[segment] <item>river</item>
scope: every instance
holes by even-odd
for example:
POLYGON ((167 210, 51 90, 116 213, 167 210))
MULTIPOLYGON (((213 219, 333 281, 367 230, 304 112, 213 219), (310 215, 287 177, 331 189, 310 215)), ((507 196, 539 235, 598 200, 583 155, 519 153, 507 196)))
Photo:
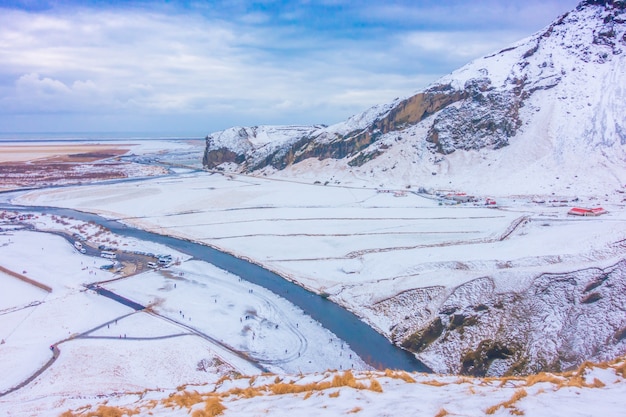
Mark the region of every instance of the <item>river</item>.
POLYGON ((0 209, 22 211, 31 211, 71 217, 87 222, 92 221, 120 235, 162 244, 201 260, 210 263, 247 281, 263 287, 282 297, 298 307, 338 337, 350 345, 351 349, 370 365, 379 369, 388 368, 409 371, 433 372, 411 353, 396 346, 350 311, 319 295, 309 291, 258 265, 202 244, 182 239, 166 236, 127 226, 117 221, 107 219, 97 215, 64 208, 25 206, 19 206, 0 201, 0 209))

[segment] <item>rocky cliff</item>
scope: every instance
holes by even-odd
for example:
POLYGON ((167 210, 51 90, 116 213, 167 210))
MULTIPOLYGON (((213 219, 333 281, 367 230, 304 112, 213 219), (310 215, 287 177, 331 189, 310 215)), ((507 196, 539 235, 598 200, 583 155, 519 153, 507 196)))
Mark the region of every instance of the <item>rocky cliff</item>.
MULTIPOLYGON (((477 376, 530 374, 545 371, 564 371, 577 366, 584 360, 599 361, 609 360, 622 354, 626 330, 624 316, 626 272, 626 260, 607 268, 588 268, 565 274, 540 274, 525 291, 500 293, 494 290, 494 284, 489 277, 479 278, 464 284, 449 293, 440 287, 418 289, 419 294, 400 294, 396 298, 411 297, 426 300, 402 322, 397 323, 392 332, 392 340, 415 353, 418 357, 438 372, 458 373, 477 376), (421 323, 416 326, 411 323, 415 320, 421 323), (421 322, 427 316, 427 322, 421 322)), ((384 304, 402 304, 403 300, 389 299, 384 304)), ((374 305, 373 309, 386 307, 374 305)))
POLYGON ((249 172, 268 167, 279 170, 310 158, 322 160, 330 158, 344 160, 347 166, 358 167, 370 162, 385 153, 395 139, 408 139, 415 149, 425 144, 430 155, 448 155, 455 152, 487 149, 500 150, 514 141, 536 141, 549 142, 553 159, 561 159, 564 149, 581 146, 585 148, 614 147, 612 156, 618 161, 625 161, 626 127, 626 83, 623 75, 626 71, 626 24, 625 1, 584 1, 575 10, 562 16, 544 30, 494 54, 475 60, 413 96, 371 109, 344 122, 331 126, 265 126, 250 128, 235 128, 207 135, 204 165, 208 168, 249 172), (263 141, 250 140, 263 135, 263 141), (420 134, 415 133, 415 127, 420 127, 420 134))

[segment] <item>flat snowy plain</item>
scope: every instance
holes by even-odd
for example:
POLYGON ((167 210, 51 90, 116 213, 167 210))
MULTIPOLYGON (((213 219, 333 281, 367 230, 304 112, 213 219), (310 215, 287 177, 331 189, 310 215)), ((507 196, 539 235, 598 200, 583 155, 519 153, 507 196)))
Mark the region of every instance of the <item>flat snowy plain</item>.
MULTIPOLYGON (((282 299, 205 263, 168 251, 180 262, 171 268, 126 277, 99 269, 109 261, 79 254, 66 239, 40 231, 76 227, 92 238, 143 252, 162 253, 168 249, 100 234, 81 224, 60 225, 52 218, 38 215, 29 221, 40 232, 17 230, 6 222, 0 235, 0 266, 51 287, 51 293, 1 272, 0 310, 2 393, 24 381, 53 357, 50 345, 56 345, 60 352, 55 362, 26 386, 0 397, 0 411, 11 416, 59 415, 70 409, 78 416, 98 409, 101 416, 117 407, 129 416, 136 410, 141 415, 209 415, 220 401, 226 408, 223 415, 387 415, 552 415, 620 415, 625 406, 624 360, 601 367, 583 367, 580 372, 556 377, 546 376, 538 383, 531 379, 481 379, 371 371, 331 334, 282 299), (111 280, 103 286, 150 308, 140 313, 85 288, 83 284, 111 280), (262 363, 272 376, 245 359, 246 355, 262 363), (339 370, 355 369, 353 375, 339 370)), ((140 181, 38 190, 20 196, 15 203, 69 208, 97 213, 143 229, 202 242, 260 264, 351 309, 385 335, 413 306, 405 306, 391 311, 373 307, 410 289, 437 286, 451 289, 488 274, 499 291, 524 289, 528 276, 571 271, 590 264, 601 267, 616 264, 624 254, 614 243, 626 239, 626 212, 620 194, 603 196, 602 205, 610 214, 596 218, 568 218, 568 205, 532 202, 546 196, 498 197, 498 209, 469 204, 455 206, 439 205, 438 199, 404 191, 402 198, 372 187, 365 181, 329 186, 285 180, 196 172, 140 181)), ((598 205, 598 196, 582 196, 576 205, 598 205)))

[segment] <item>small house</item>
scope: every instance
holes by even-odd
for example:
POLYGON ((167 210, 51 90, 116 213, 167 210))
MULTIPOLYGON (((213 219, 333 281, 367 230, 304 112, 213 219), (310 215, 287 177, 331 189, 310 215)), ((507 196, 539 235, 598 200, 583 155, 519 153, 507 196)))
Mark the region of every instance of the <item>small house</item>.
POLYGON ((607 211, 601 207, 591 208, 592 209, 587 208, 573 207, 573 208, 569 210, 568 214, 570 215, 585 216, 597 216, 608 213, 607 212, 607 211))
POLYGON ((445 196, 446 199, 454 201, 458 203, 465 203, 475 201, 475 200, 474 196, 468 195, 464 193, 450 193, 445 196))

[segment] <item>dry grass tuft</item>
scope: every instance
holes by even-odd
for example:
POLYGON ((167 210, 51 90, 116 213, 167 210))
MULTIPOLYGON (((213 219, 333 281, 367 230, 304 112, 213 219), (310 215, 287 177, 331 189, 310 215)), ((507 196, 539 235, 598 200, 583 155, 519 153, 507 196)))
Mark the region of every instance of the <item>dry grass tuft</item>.
POLYGON ((511 399, 508 400, 490 407, 484 412, 490 415, 495 413, 499 408, 506 408, 511 409, 510 412, 513 413, 512 411, 521 412, 514 407, 514 404, 521 399, 527 396, 527 392, 523 389, 518 389, 514 394, 511 399))
POLYGON ((449 412, 443 408, 439 410, 439 412, 433 417, 444 417, 450 414, 449 413, 449 412))
POLYGON ((382 387, 378 380, 374 379, 371 379, 370 381, 370 385, 369 389, 372 391, 382 393, 383 391, 382 387))
POLYGON ((342 375, 336 374, 333 378, 331 385, 333 387, 341 387, 346 386, 358 389, 362 389, 366 387, 356 381, 356 379, 350 370, 347 370, 342 375))
POLYGON ((254 397, 262 395, 262 388, 249 387, 244 389, 240 388, 234 388, 228 391, 229 394, 244 398, 254 398, 254 397))
POLYGON ((229 375, 223 375, 217 380, 215 385, 218 386, 220 386, 223 382, 228 381, 232 380, 231 379, 229 375))
POLYGON ((591 387, 596 388, 602 388, 606 386, 603 382, 596 378, 594 378, 594 380, 592 384, 591 383, 591 387))
MULTIPOLYGON (((304 392, 317 391, 321 391, 332 388, 350 387, 356 389, 369 389, 364 384, 358 381, 354 376, 351 371, 347 371, 342 374, 336 374, 330 382, 326 381, 301 385, 296 384, 292 381, 289 383, 277 383, 258 388, 269 392, 275 395, 292 394, 296 394, 304 392)), ((377 386, 381 387, 377 380, 370 389, 378 389, 377 386)), ((306 395, 305 399, 309 397, 306 395)))
POLYGON ((293 394, 308 391, 310 390, 305 388, 307 386, 302 386, 293 384, 277 383, 279 384, 274 384, 269 387, 270 391, 275 395, 293 394))
POLYGON ((361 409, 363 408, 356 406, 358 407, 355 407, 346 413, 351 414, 355 414, 363 410, 361 409))
POLYGON ((167 398, 161 401, 165 407, 172 408, 176 407, 183 408, 189 408, 194 405, 200 403, 204 401, 204 397, 195 391, 193 392, 183 391, 179 393, 172 394, 167 398))
POLYGON ((195 410, 192 415, 192 417, 213 417, 218 416, 222 414, 226 408, 220 401, 217 397, 211 397, 205 401, 205 408, 202 410, 195 410))
POLYGON ((83 412, 79 412, 76 414, 69 410, 61 414, 60 417, 113 417, 132 416, 140 413, 138 409, 133 409, 133 410, 122 407, 115 407, 103 405, 100 405, 97 410, 85 413, 83 412))
POLYGON ((340 396, 340 392, 338 389, 337 391, 329 394, 329 397, 332 398, 338 398, 340 396))
POLYGON ((100 405, 96 411, 92 413, 88 413, 89 417, 93 416, 94 417, 122 417, 122 415, 127 414, 124 409, 116 407, 100 405))
POLYGON ((531 375, 526 378, 526 386, 529 387, 539 383, 551 383, 559 387, 565 380, 556 376, 552 374, 545 373, 545 372, 538 373, 540 374, 531 375))
POLYGON ((445 383, 437 380, 430 380, 428 381, 421 381, 420 383, 422 384, 429 385, 437 387, 445 386, 449 385, 449 383, 445 383))
POLYGON ((617 375, 623 377, 621 378, 626 378, 626 361, 623 362, 614 368, 617 375))
POLYGON ((313 391, 309 391, 308 393, 307 391, 303 399, 305 400, 311 397, 313 393, 313 391))
POLYGON ((516 383, 514 382, 524 381, 525 379, 524 377, 512 376, 503 376, 505 377, 484 378, 483 377, 483 382, 494 382, 498 381, 500 382, 499 387, 503 387, 507 385, 507 383, 511 382, 516 383))
POLYGON ((559 388, 563 387, 592 388, 601 388, 606 385, 595 377, 593 383, 587 383, 585 379, 585 375, 587 371, 596 367, 603 369, 606 369, 610 366, 606 363, 598 364, 594 364, 590 362, 585 362, 575 371, 562 374, 566 377, 566 381, 562 382, 558 387, 559 388))
POLYGON ((385 376, 386 376, 393 379, 400 379, 408 383, 414 383, 417 381, 413 378, 407 373, 403 371, 394 371, 387 369, 385 371, 385 376))
POLYGON ((590 370, 597 369, 606 369, 613 368, 618 376, 626 377, 626 358, 623 357, 611 362, 593 363, 588 361, 581 364, 576 370, 553 374, 543 372, 525 377, 484 378, 482 382, 495 381, 500 381, 500 387, 504 386, 509 382, 517 382, 516 386, 522 386, 529 387, 539 383, 549 383, 554 385, 556 390, 566 387, 587 388, 601 388, 605 386, 605 383, 595 377, 592 383, 587 382, 585 376, 590 370))

